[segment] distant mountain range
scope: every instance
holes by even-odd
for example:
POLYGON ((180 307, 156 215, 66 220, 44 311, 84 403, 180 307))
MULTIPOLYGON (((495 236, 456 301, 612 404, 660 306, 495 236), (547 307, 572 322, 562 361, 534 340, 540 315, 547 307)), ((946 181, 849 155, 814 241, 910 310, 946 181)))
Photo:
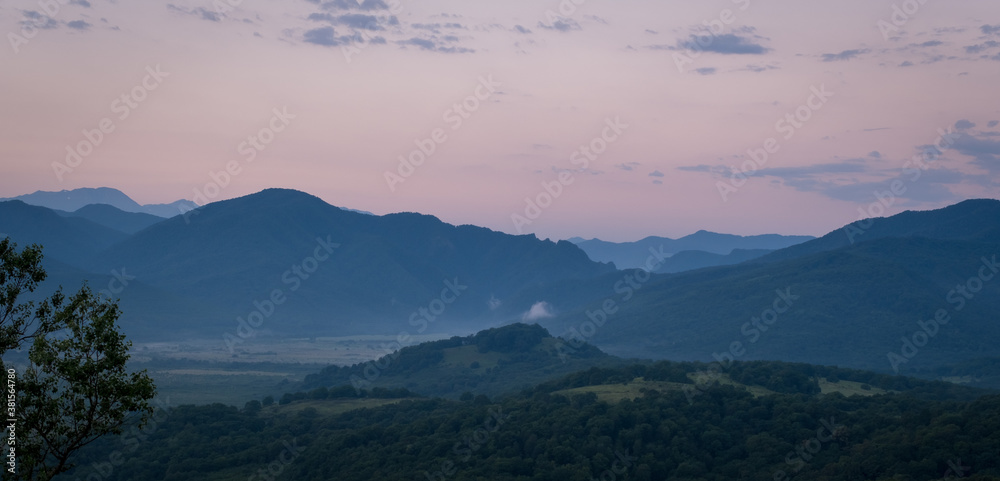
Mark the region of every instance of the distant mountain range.
POLYGON ((702 230, 678 239, 652 236, 633 242, 616 243, 594 239, 586 240, 577 237, 569 240, 585 251, 591 259, 600 262, 613 262, 619 269, 646 268, 644 264, 652 251, 671 256, 684 252, 688 252, 678 260, 664 263, 654 272, 667 273, 713 266, 734 264, 765 255, 769 252, 805 242, 815 238, 810 236, 787 236, 774 234, 750 236, 722 234, 702 230))
POLYGON ((451 226, 431 216, 409 213, 374 216, 340 209, 302 192, 273 189, 249 196, 209 204, 184 217, 179 216, 143 227, 151 219, 112 211, 110 206, 91 207, 68 215, 18 201, 0 202, 0 230, 20 244, 39 243, 45 247, 46 259, 55 266, 50 284, 75 285, 87 277, 95 287, 120 286, 115 273, 130 283, 119 293, 131 335, 221 338, 242 333, 321 336, 366 333, 468 332, 493 325, 520 307, 506 306, 505 299, 536 288, 570 279, 586 279, 616 271, 612 265, 593 262, 572 243, 542 241, 531 235, 513 236, 474 226, 451 226), (177 304, 163 310, 166 299, 177 304))
POLYGON ((187 200, 180 200, 167 204, 154 204, 140 205, 119 190, 105 187, 99 188, 83 188, 56 192, 52 191, 37 191, 33 193, 10 198, 0 198, 0 202, 5 201, 18 200, 30 205, 40 206, 67 212, 74 212, 86 206, 94 204, 103 204, 112 206, 123 212, 150 214, 162 218, 169 218, 198 207, 195 203, 187 200))
POLYGON ((1000 278, 996 261, 1000 254, 1000 200, 970 200, 940 210, 904 213, 848 225, 818 239, 789 247, 742 264, 647 278, 631 273, 609 276, 573 287, 593 297, 587 303, 558 287, 539 295, 548 300, 560 316, 541 321, 554 335, 583 337, 611 354, 680 360, 751 359, 796 361, 899 372, 1000 356, 1000 324, 995 313, 1000 312, 1000 278), (595 329, 593 318, 602 325, 595 329))
POLYGON ((20 245, 43 244, 50 278, 42 289, 50 292, 58 284, 74 290, 84 278, 96 289, 121 298, 125 331, 136 339, 225 339, 238 355, 239 341, 247 336, 321 336, 363 334, 465 334, 516 321, 537 322, 572 346, 582 339, 615 356, 680 360, 783 360, 894 372, 962 374, 960 366, 992 366, 1000 356, 999 338, 1000 274, 1000 200, 972 200, 934 211, 912 212, 851 224, 809 241, 779 236, 739 237, 703 232, 663 244, 647 245, 641 262, 652 267, 653 274, 591 260, 578 244, 540 240, 532 235, 514 236, 479 227, 449 225, 432 216, 410 213, 376 216, 341 209, 303 192, 274 189, 201 207, 186 218, 160 219, 99 204, 66 213, 17 201, 0 202, 0 235, 9 235, 20 245), (772 241, 793 244, 772 252, 772 241))

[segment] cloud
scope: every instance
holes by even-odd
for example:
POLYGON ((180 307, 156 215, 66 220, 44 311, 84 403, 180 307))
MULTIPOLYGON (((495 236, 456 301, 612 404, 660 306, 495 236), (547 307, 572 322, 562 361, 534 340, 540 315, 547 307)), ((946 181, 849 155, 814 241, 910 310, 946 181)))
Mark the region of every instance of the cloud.
POLYGON ((697 73, 701 75, 712 75, 716 73, 717 69, 713 67, 702 67, 704 68, 700 68, 693 70, 697 73))
POLYGON ((659 177, 661 178, 665 176, 665 174, 664 174, 658 170, 654 170, 654 171, 648 174, 648 176, 653 177, 659 177))
POLYGON ((466 27, 461 24, 457 23, 447 23, 443 24, 439 23, 413 23, 410 27, 417 29, 427 30, 431 31, 435 33, 440 33, 440 29, 466 29, 466 27))
POLYGON ((1000 24, 996 25, 990 25, 983 25, 979 28, 983 34, 990 35, 1000 33, 1000 24))
POLYGON ((414 37, 407 40, 398 41, 397 44, 405 46, 410 45, 418 47, 423 50, 432 51, 443 53, 474 53, 475 50, 462 47, 447 46, 441 46, 436 42, 432 40, 414 37))
POLYGON ((836 54, 822 54, 821 58, 823 62, 843 61, 852 59, 869 52, 869 49, 854 49, 852 50, 845 50, 836 54))
POLYGON ((551 306, 544 301, 534 303, 529 310, 522 316, 522 320, 527 321, 533 321, 541 319, 555 317, 555 315, 552 311, 551 306))
POLYGON ((744 68, 739 70, 748 71, 758 73, 770 70, 777 70, 779 67, 772 65, 759 65, 749 64, 744 68))
POLYGON ((814 192, 836 200, 852 202, 865 202, 873 198, 874 192, 887 191, 892 180, 904 180, 906 189, 899 197, 918 203, 952 201, 959 199, 947 186, 978 181, 973 177, 956 170, 939 168, 922 171, 919 179, 914 180, 910 175, 902 175, 899 169, 882 170, 873 168, 862 159, 849 159, 845 161, 817 164, 812 166, 763 169, 751 175, 755 177, 771 176, 780 179, 782 184, 802 192, 814 192))
POLYGON ((793 180, 811 178, 818 175, 833 174, 858 173, 863 173, 868 171, 861 158, 847 161, 815 164, 807 166, 795 167, 780 167, 759 169, 751 176, 772 176, 782 178, 786 180, 793 180))
POLYGON ((582 30, 582 28, 578 22, 570 18, 561 17, 553 21, 551 25, 547 25, 541 22, 538 22, 538 27, 543 29, 554 30, 562 32, 566 32, 574 30, 582 30))
POLYGON ((82 20, 76 20, 74 21, 67 22, 67 26, 73 29, 80 30, 85 30, 89 29, 92 25, 82 20))
POLYGON ((378 19, 374 16, 362 14, 347 14, 337 17, 337 23, 356 29, 379 30, 383 28, 378 25, 378 19))
POLYGON ((628 163, 624 163, 616 164, 615 167, 621 170, 628 171, 634 171, 636 166, 640 165, 640 163, 638 162, 626 162, 628 163))
POLYGON ((909 61, 905 61, 900 64, 899 63, 899 67, 909 67, 915 65, 911 62, 909 61))
POLYGON ((922 48, 938 46, 943 45, 944 42, 937 40, 931 40, 918 44, 910 44, 911 47, 922 47, 922 48))
POLYGON ((868 154, 869 157, 877 159, 881 159, 882 157, 881 153, 878 151, 873 151, 868 154))
POLYGON ((68 3, 78 5, 86 8, 90 8, 91 4, 86 0, 72 0, 68 3))
POLYGON ((307 18, 308 20, 313 21, 324 21, 330 23, 336 23, 336 18, 332 15, 328 13, 311 13, 307 18))
MULTIPOLYGON (((752 173, 746 173, 746 177, 774 177, 774 182, 802 192, 817 193, 833 199, 854 202, 862 202, 873 197, 873 191, 886 191, 891 180, 899 179, 901 174, 899 169, 888 169, 874 168, 874 152, 870 152, 867 158, 856 158, 796 167, 781 167, 762 169, 752 173)), ((907 190, 901 197, 917 202, 936 202, 958 199, 947 186, 953 184, 979 182, 976 178, 981 176, 970 176, 956 170, 940 169, 931 169, 922 172, 919 182, 912 182, 910 176, 902 177, 907 183, 907 190)), ((717 178, 729 179, 732 175, 731 168, 722 165, 712 166, 702 165, 677 167, 677 170, 708 173, 717 178)))
POLYGON ((964 155, 974 158, 973 164, 995 173, 1000 171, 1000 141, 989 140, 988 138, 980 138, 965 132, 962 132, 956 136, 954 143, 950 147, 950 148, 964 155))
POLYGON ((361 3, 356 0, 333 0, 321 2, 320 0, 306 0, 311 3, 320 5, 323 10, 331 11, 336 10, 360 10, 364 11, 381 10, 386 10, 390 7, 381 0, 365 0, 361 3))
POLYGON ((954 124, 955 129, 960 130, 967 130, 972 128, 976 126, 976 124, 966 119, 961 119, 954 124))
POLYGON ((996 120, 992 120, 987 123, 987 127, 992 128, 1000 124, 1000 121, 996 120))
POLYGON ((512 30, 518 33, 527 34, 529 34, 533 32, 529 29, 520 25, 515 25, 512 30))
POLYGON ((733 34, 727 34, 711 36, 702 35, 702 36, 692 34, 689 38, 678 42, 678 47, 682 49, 699 51, 712 52, 722 54, 732 54, 736 55, 749 54, 757 55, 767 53, 769 49, 753 41, 750 37, 733 34))
POLYGON ((1000 47, 1000 42, 991 40, 985 42, 981 44, 972 45, 964 47, 966 53, 971 54, 976 54, 981 53, 994 48, 1000 47))
POLYGON ((436 48, 436 44, 433 41, 414 37, 408 40, 399 42, 402 44, 408 45, 412 45, 428 50, 433 50, 436 48))
POLYGON ((337 37, 333 27, 328 26, 306 31, 303 36, 303 40, 307 43, 323 46, 337 46, 345 43, 349 43, 349 37, 337 37))
POLYGON ((892 180, 903 180, 906 190, 898 197, 910 200, 915 203, 936 203, 956 201, 960 199, 947 187, 965 181, 965 176, 959 172, 945 169, 930 169, 922 172, 920 178, 915 181, 909 176, 896 176, 886 180, 879 181, 850 183, 838 185, 818 185, 817 191, 833 199, 850 202, 867 203, 876 200, 875 192, 889 192, 892 180))
POLYGON ((172 4, 167 4, 167 9, 176 13, 184 15, 196 16, 204 20, 215 22, 222 22, 223 15, 218 12, 205 9, 201 7, 191 9, 191 8, 182 7, 172 4))
POLYGON ((690 172, 713 173, 720 173, 728 171, 724 166, 712 166, 705 164, 700 164, 693 166, 682 166, 676 167, 676 170, 690 172))
POLYGON ((57 21, 36 11, 28 10, 23 10, 22 12, 24 19, 21 23, 22 27, 37 29, 55 29, 59 25, 57 21))

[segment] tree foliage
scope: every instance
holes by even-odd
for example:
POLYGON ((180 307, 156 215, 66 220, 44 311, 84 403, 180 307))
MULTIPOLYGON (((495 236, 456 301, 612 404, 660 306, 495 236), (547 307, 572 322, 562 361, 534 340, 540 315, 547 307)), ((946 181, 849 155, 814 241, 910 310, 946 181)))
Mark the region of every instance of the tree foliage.
POLYGON ((121 313, 115 302, 95 294, 85 285, 74 295, 67 297, 59 290, 39 303, 18 300, 21 296, 33 292, 47 276, 41 264, 42 258, 41 247, 32 245, 19 252, 10 239, 2 239, 0 245, 0 355, 4 357, 3 368, 16 371, 16 473, 17 479, 48 480, 72 467, 71 457, 79 450, 102 436, 121 433, 124 426, 130 423, 144 424, 153 411, 149 403, 155 394, 155 387, 146 372, 128 372, 127 365, 131 345, 115 324, 121 313), (28 350, 25 366, 19 373, 7 359, 17 350, 28 350))

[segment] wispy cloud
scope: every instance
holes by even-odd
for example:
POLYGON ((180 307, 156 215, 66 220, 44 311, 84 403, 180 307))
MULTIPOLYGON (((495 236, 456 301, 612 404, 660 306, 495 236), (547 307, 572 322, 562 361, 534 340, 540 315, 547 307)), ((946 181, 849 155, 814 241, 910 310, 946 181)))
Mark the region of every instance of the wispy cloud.
POLYGON ((766 53, 770 50, 754 40, 754 38, 731 33, 713 36, 708 36, 692 34, 687 38, 678 42, 678 47, 682 49, 733 55, 758 55, 766 53))
POLYGON ((844 61, 853 59, 870 52, 870 49, 854 49, 850 50, 845 50, 839 53, 834 54, 832 53, 822 54, 821 57, 822 61, 827 62, 840 61, 844 61))

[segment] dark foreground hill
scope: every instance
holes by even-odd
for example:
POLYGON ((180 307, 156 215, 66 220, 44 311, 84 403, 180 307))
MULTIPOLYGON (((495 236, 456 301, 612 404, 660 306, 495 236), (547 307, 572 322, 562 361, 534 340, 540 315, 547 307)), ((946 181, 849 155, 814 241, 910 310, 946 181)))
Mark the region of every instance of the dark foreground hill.
POLYGON ((277 404, 270 400, 248 402, 242 410, 222 405, 165 407, 148 428, 91 444, 75 460, 79 468, 57 480, 84 479, 93 472, 108 480, 159 479, 170 481, 232 480, 277 478, 309 480, 552 480, 631 479, 647 481, 668 479, 781 481, 790 479, 887 480, 1000 479, 1000 397, 949 384, 799 364, 750 362, 727 364, 721 372, 701 363, 661 363, 581 371, 504 398, 466 395, 459 400, 420 397, 406 391, 381 389, 358 393, 351 387, 313 390, 306 399, 277 404))

